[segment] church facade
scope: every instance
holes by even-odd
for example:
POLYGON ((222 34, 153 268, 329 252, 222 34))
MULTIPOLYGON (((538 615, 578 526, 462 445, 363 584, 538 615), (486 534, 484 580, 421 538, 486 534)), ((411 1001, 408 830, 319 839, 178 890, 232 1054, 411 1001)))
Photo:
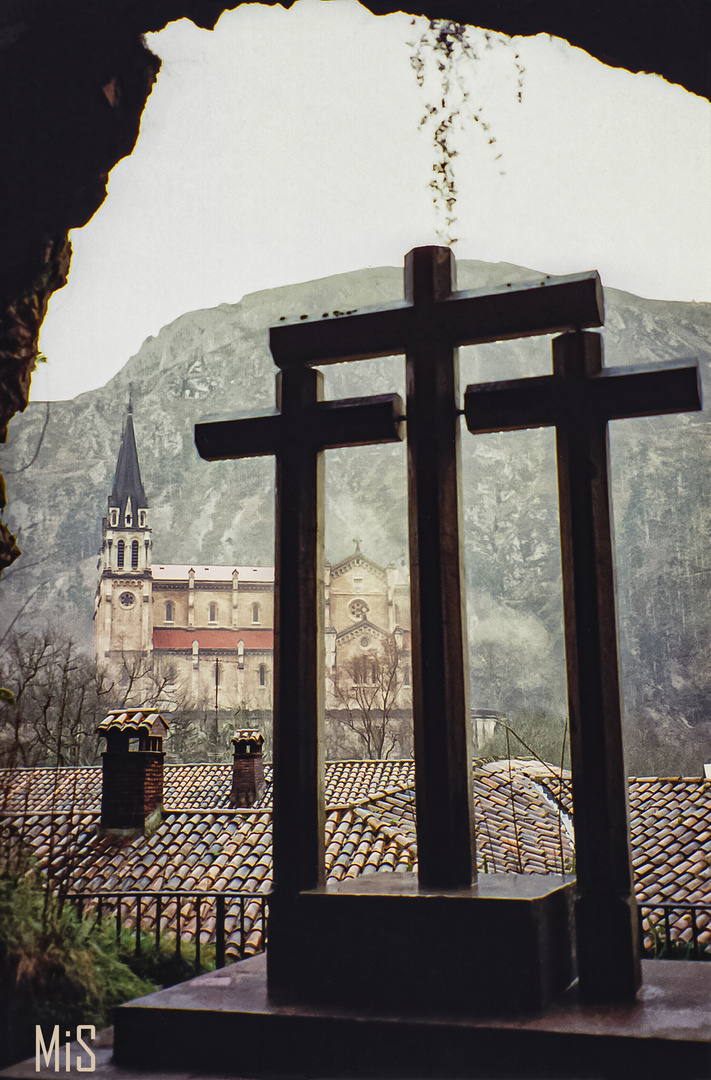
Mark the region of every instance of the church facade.
MULTIPOLYGON (((273 676, 274 568, 244 565, 168 564, 154 562, 148 500, 142 483, 132 411, 130 404, 120 444, 112 489, 103 521, 94 616, 94 646, 97 659, 128 705, 158 704, 165 710, 185 708, 272 709, 273 676)), ((386 706, 407 709, 411 706, 409 581, 405 569, 381 566, 363 554, 358 543, 353 554, 335 564, 326 563, 324 577, 326 708, 337 709, 364 695, 377 705, 384 692, 386 706)))

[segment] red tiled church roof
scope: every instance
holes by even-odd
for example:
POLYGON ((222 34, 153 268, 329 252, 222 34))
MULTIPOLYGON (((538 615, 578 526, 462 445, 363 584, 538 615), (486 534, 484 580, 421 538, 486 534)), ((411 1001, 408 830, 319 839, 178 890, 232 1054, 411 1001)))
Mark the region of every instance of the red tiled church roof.
POLYGON ((244 642, 245 650, 273 650, 273 631, 269 629, 186 629, 156 628, 153 631, 153 650, 173 650, 190 651, 196 639, 201 650, 236 650, 240 641, 244 642))

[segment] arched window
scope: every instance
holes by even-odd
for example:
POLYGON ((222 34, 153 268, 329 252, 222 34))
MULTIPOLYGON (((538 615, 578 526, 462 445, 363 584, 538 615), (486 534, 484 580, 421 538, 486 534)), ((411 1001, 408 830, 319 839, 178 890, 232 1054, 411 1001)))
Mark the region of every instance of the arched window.
POLYGON ((165 621, 170 622, 174 621, 174 606, 172 602, 167 602, 165 612, 165 621))
POLYGON ((266 686, 266 666, 263 664, 259 666, 258 676, 259 674, 259 686, 262 687, 266 686))
POLYGON ((405 665, 403 672, 403 685, 408 686, 410 685, 410 669, 409 665, 405 665))
POLYGON ((122 539, 117 542, 117 565, 118 569, 124 569, 125 553, 125 543, 122 539))
POLYGON ((133 570, 137 570, 139 566, 139 544, 138 540, 133 540, 131 546, 131 567, 133 570))
POLYGON ((211 603, 209 606, 209 620, 212 624, 212 622, 216 622, 217 618, 217 607, 215 603, 211 603))
MULTIPOLYGON (((260 605, 257 603, 252 603, 252 623, 259 623, 260 619, 260 605)), ((263 683, 259 685, 264 685, 263 683)))

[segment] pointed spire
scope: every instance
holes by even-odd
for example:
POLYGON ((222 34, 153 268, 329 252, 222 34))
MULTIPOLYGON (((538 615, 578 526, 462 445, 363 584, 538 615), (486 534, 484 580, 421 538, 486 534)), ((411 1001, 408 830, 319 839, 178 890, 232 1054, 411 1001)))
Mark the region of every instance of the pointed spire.
POLYGON ((128 507, 131 515, 131 527, 138 527, 138 509, 146 509, 148 505, 141 478, 133 421, 133 414, 131 396, 129 396, 127 415, 123 430, 111 495, 109 497, 109 507, 119 507, 120 526, 126 525, 125 516, 128 507))

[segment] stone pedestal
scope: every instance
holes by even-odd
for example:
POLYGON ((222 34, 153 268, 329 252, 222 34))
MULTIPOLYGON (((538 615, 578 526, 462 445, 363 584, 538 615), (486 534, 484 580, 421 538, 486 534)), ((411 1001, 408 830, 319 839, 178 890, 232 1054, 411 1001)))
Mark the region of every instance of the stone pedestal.
POLYGON ((380 872, 290 897, 287 902, 274 895, 270 902, 268 966, 269 997, 274 1003, 341 1006, 385 1013, 419 1013, 473 1016, 488 1013, 541 1009, 573 983, 575 976, 572 919, 573 881, 559 876, 488 874, 468 889, 440 890, 419 888, 416 875, 380 872))
MULTIPOLYGON (((542 1012, 471 1018, 414 1014, 403 1016, 329 1006, 276 1006, 267 999, 265 958, 258 956, 119 1007, 115 1014, 115 1056, 106 1080, 153 1080, 165 1070, 176 1070, 176 1080, 218 1073, 241 1078, 348 1077, 381 1077, 510 1080, 515 1077, 567 1080, 699 1080, 711 1076, 711 964, 680 961, 643 961, 644 983, 637 1002, 603 1006, 579 1003, 573 989, 542 1012)), ((426 944, 433 969, 441 959, 433 939, 426 944)), ((8 1071, 8 1077, 34 1077, 34 1058, 24 1071, 8 1071)))

